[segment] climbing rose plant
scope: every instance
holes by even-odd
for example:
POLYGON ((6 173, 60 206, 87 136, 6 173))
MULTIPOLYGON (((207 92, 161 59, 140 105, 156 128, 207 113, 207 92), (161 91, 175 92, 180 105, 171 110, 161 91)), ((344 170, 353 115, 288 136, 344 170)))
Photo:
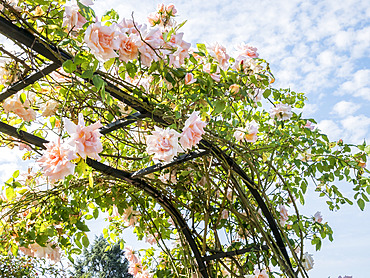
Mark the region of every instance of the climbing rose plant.
MULTIPOLYGON (((246 250, 233 257, 225 256, 206 262, 209 277, 293 277, 299 274, 305 278, 314 265, 313 256, 305 251, 305 244, 314 244, 320 250, 323 239, 333 240, 333 232, 319 211, 304 216, 299 210, 300 204, 304 204, 306 191, 315 191, 319 197, 325 198, 330 210, 336 210, 355 201, 362 210, 370 192, 369 170, 365 168, 370 146, 331 142, 315 125, 315 119, 304 119, 301 112, 306 99, 303 93, 272 87, 275 80, 266 61, 259 57, 256 47, 241 42, 234 53, 219 43, 208 45, 200 43, 191 47, 176 18, 178 12, 174 5, 158 5, 157 10, 148 16, 148 22, 137 22, 133 16, 120 19, 118 12, 111 9, 99 19, 93 12, 93 1, 2 1, 1 16, 45 41, 62 49, 71 55, 59 69, 4 100, 1 106, 1 122, 49 141, 43 148, 2 133, 0 140, 2 146, 21 149, 32 167, 25 174, 17 170, 2 187, 1 204, 0 251, 5 254, 18 253, 60 261, 60 255, 70 259, 90 244, 87 236, 89 220, 105 217, 109 226, 103 230, 105 237, 124 246, 124 241, 119 236, 124 229, 131 227, 139 240, 144 239, 154 247, 139 252, 126 245, 126 256, 130 263, 129 272, 136 277, 202 277, 182 230, 187 224, 203 257, 230 251, 246 250), (92 159, 121 170, 133 172, 155 165, 164 167, 139 177, 172 203, 185 220, 182 224, 167 209, 158 205, 159 199, 128 182, 95 170, 87 164, 92 159), (271 226, 251 190, 256 190, 272 215, 288 251, 289 263, 281 254, 272 235, 271 226), (247 180, 234 172, 235 168, 207 148, 210 143, 233 159, 251 180, 247 180), (125 117, 136 121, 109 132, 104 132, 104 127, 125 117), (353 186, 354 196, 346 196, 341 193, 342 186, 353 186), (177 164, 179 157, 197 154, 203 151, 207 153, 177 164), (142 118, 137 112, 144 111, 150 112, 142 118)), ((32 51, 29 57, 19 48, 11 52, 2 50, 1 80, 0 89, 4 92, 17 81, 42 68, 42 59, 32 51)))

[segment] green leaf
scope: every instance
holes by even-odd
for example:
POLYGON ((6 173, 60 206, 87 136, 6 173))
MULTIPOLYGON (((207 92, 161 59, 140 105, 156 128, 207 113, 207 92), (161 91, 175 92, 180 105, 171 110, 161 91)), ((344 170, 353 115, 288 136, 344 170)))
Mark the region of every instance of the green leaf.
POLYGON ((80 242, 78 237, 76 237, 74 241, 77 246, 81 249, 82 249, 82 247, 81 242, 80 242))
POLYGON ((107 71, 111 68, 115 61, 115 58, 112 58, 110 59, 104 63, 104 67, 107 71))
POLYGON ((86 169, 87 164, 86 164, 85 160, 81 159, 78 163, 75 169, 75 172, 79 174, 81 176, 83 175, 86 169))
POLYGON ((80 9, 80 14, 89 21, 94 20, 96 18, 94 10, 89 7, 86 6, 82 4, 78 1, 77 3, 80 9))
POLYGON ((197 64, 197 60, 195 59, 193 55, 190 55, 190 60, 193 64, 197 64))
POLYGON ((12 174, 14 175, 12 175, 14 179, 18 177, 20 172, 21 171, 17 170, 12 174))
POLYGON ((22 104, 24 104, 26 100, 26 94, 25 93, 21 93, 21 94, 19 98, 22 104))
POLYGON ((222 100, 218 100, 217 102, 216 100, 214 111, 217 114, 221 113, 224 109, 225 109, 226 105, 225 101, 222 100))
POLYGON ((86 232, 90 231, 86 224, 82 223, 84 222, 78 221, 76 223, 76 227, 80 230, 86 232))
POLYGON ((271 89, 266 89, 263 93, 263 97, 266 98, 268 98, 271 94, 271 89))
POLYGON ((7 187, 5 192, 6 194, 7 199, 10 201, 11 201, 16 195, 13 188, 11 187, 7 187))
POLYGON ((176 26, 176 30, 179 30, 182 26, 183 28, 183 25, 188 21, 186 20, 184 21, 178 25, 176 26))
POLYGON ((198 43, 197 46, 198 50, 204 53, 206 53, 207 52, 205 44, 202 44, 198 43))
POLYGON ((11 251, 14 256, 17 256, 18 252, 18 246, 16 244, 12 244, 11 247, 11 251))
POLYGON ((365 206, 365 203, 363 199, 358 199, 357 202, 358 205, 361 210, 363 211, 365 206))
POLYGON ((72 60, 68 60, 63 63, 63 68, 65 71, 65 72, 69 73, 73 73, 77 68, 75 64, 74 64, 72 60))
POLYGON ((95 208, 93 212, 93 215, 95 219, 97 219, 99 215, 99 211, 98 208, 95 208))
POLYGON ((364 150, 367 154, 368 155, 370 156, 370 145, 369 145, 365 147, 364 150))
POLYGON ((93 187, 94 184, 92 172, 89 174, 89 186, 92 187, 93 187))
POLYGON ((54 128, 56 123, 56 118, 53 116, 49 118, 49 122, 50 122, 52 128, 54 128))
POLYGON ((85 71, 81 74, 81 78, 91 79, 93 76, 93 72, 94 74, 93 70, 90 69, 85 71))
POLYGON ((85 248, 87 248, 89 245, 89 240, 87 236, 85 234, 82 238, 82 243, 85 248))
POLYGON ((98 89, 96 90, 100 90, 103 87, 104 83, 104 82, 101 77, 97 75, 93 75, 92 79, 94 86, 98 89))
POLYGON ((168 72, 165 77, 166 80, 173 84, 175 84, 175 80, 174 80, 172 75, 168 72))
POLYGON ((129 61, 126 65, 126 69, 128 73, 131 78, 135 78, 137 70, 137 69, 136 65, 130 62, 129 61))

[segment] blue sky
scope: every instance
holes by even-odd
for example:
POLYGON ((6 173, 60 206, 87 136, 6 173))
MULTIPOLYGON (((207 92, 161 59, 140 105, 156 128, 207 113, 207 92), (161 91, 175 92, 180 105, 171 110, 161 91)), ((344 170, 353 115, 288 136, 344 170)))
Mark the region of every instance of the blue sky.
MULTIPOLYGON (((343 139, 347 142, 362 143, 364 139, 370 143, 370 1, 351 0, 299 1, 295 0, 269 1, 235 1, 215 0, 211 1, 197 0, 179 1, 173 0, 178 12, 177 22, 188 21, 183 28, 184 39, 194 45, 199 42, 208 43, 218 42, 226 46, 231 55, 234 50, 234 46, 240 43, 247 43, 257 47, 260 56, 269 62, 276 79, 275 87, 290 88, 298 92, 305 92, 309 99, 304 110, 304 116, 316 118, 320 129, 328 134, 331 140, 343 139)), ((321 210, 324 218, 334 229, 334 243, 325 242, 322 251, 316 253, 307 243, 307 251, 314 254, 315 264, 314 269, 309 272, 310 278, 335 277, 349 275, 358 278, 367 278, 370 271, 370 225, 370 207, 363 213, 356 207, 345 207, 338 212, 328 212, 324 200, 319 200, 317 194, 312 190, 308 195, 307 204, 301 211, 312 216, 317 210, 321 210)), ((94 8, 99 16, 112 7, 123 17, 130 18, 133 10, 135 20, 141 23, 146 22, 146 15, 156 9, 157 2, 146 0, 137 1, 115 0, 96 0, 94 8)), ((3 147, 0 151, 0 176, 2 180, 9 178, 12 172, 20 163, 21 158, 3 147)), ((345 184, 340 184, 342 190, 352 196, 351 188, 345 184)))

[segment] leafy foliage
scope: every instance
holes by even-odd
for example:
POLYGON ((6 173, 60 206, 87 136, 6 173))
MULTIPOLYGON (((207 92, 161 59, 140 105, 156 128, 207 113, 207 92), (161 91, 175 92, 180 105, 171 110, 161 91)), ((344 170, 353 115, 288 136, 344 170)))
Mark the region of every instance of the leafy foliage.
POLYGON ((26 256, 17 256, 15 257, 11 255, 6 256, 2 255, 0 257, 0 271, 1 277, 13 277, 20 278, 39 277, 58 278, 67 277, 66 271, 65 271, 59 267, 46 263, 45 260, 26 256))

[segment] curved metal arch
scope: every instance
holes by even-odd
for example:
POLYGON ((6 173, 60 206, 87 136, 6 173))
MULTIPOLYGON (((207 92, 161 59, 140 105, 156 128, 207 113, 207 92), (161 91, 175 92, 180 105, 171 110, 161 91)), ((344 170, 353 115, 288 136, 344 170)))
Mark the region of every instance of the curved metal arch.
MULTIPOLYGON (((97 171, 110 176, 123 180, 141 190, 142 190, 157 201, 170 215, 174 221, 176 221, 190 246, 193 252, 199 268, 200 273, 202 274, 204 278, 209 278, 204 260, 196 243, 192 236, 191 231, 185 220, 183 218, 180 213, 173 205, 169 199, 159 191, 145 181, 139 178, 132 178, 132 173, 114 168, 87 157, 86 163, 91 167, 97 171)), ((0 131, 14 137, 32 144, 43 149, 47 149, 43 144, 50 142, 40 137, 36 136, 24 131, 19 131, 15 128, 0 121, 0 131)))
MULTIPOLYGON (((206 257, 203 258, 186 222, 179 212, 163 194, 139 178, 135 177, 135 173, 131 173, 108 166, 94 160, 88 158, 87 162, 92 168, 105 174, 119 178, 143 190, 161 204, 177 222, 181 228, 193 252, 198 264, 199 269, 204 278, 209 278, 205 265, 206 257)), ((211 152, 218 158, 227 162, 228 166, 237 174, 242 178, 261 209, 268 222, 270 228, 285 259, 290 273, 295 277, 293 268, 280 233, 275 221, 272 215, 257 189, 254 187, 254 183, 242 169, 234 160, 218 147, 203 139, 200 144, 203 148, 211 152)), ((62 65, 63 61, 74 58, 63 50, 42 40, 42 38, 37 38, 27 30, 17 26, 0 16, 0 33, 27 46, 46 58, 49 59, 55 63, 54 67, 62 65)), ((159 116, 152 113, 150 105, 145 101, 140 100, 128 94, 106 80, 104 80, 108 85, 105 90, 113 96, 141 113, 140 119, 146 117, 151 118, 155 121, 164 125, 169 125, 169 123, 159 116)), ((23 131, 18 132, 16 129, 3 123, 0 123, 0 131, 40 147, 44 148, 43 143, 47 142, 46 140, 23 131)), ((106 127, 105 133, 122 127, 133 122, 135 118, 131 118, 127 121, 119 121, 117 125, 111 124, 106 127)), ((46 73, 46 71, 34 78, 29 78, 29 84, 34 83, 46 73)), ((17 92, 14 88, 7 96, 0 94, 1 100, 17 92)), ((161 166, 154 170, 166 168, 161 166)), ((91 80, 85 80, 91 83, 91 80)), ((101 74, 97 72, 94 74, 101 74)))

